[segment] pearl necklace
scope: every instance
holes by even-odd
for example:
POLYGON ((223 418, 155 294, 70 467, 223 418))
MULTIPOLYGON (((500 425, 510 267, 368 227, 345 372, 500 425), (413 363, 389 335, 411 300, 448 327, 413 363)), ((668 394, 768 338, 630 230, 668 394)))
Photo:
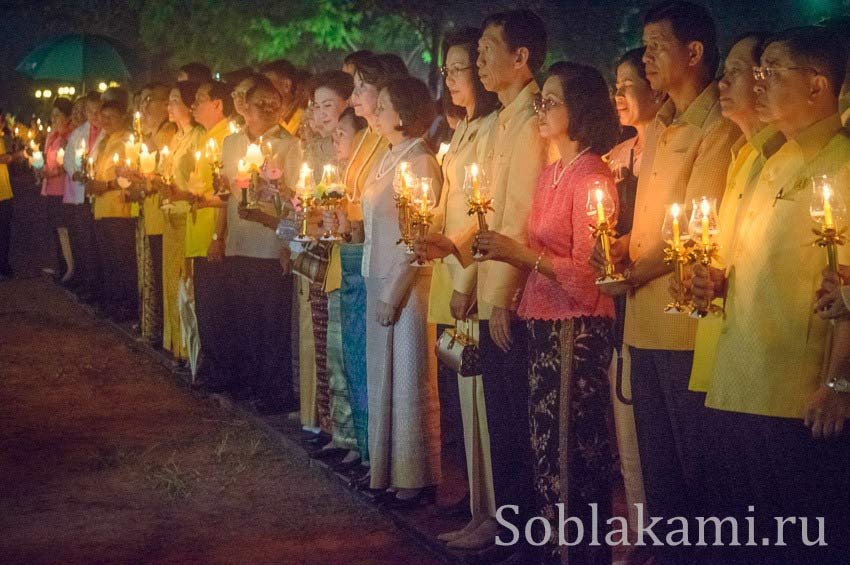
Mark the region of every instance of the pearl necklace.
POLYGON ((394 160, 389 168, 384 168, 388 157, 392 154, 392 150, 387 152, 382 159, 376 174, 376 180, 380 180, 395 169, 404 157, 417 145, 423 140, 421 138, 417 138, 410 141, 410 143, 404 150, 400 152, 399 156, 394 160))
POLYGON ((559 160, 553 170, 553 180, 552 187, 553 189, 557 187, 564 176, 571 166, 584 154, 591 148, 589 146, 581 151, 571 159, 571 161, 561 169, 560 174, 558 171, 561 161, 559 160))

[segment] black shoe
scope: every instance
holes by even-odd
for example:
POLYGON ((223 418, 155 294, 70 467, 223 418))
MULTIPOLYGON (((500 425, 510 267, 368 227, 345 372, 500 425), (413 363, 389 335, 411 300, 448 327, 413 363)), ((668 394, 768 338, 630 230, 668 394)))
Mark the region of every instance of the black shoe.
POLYGON ((313 434, 313 437, 305 440, 304 442, 309 445, 322 447, 331 441, 331 435, 324 432, 320 432, 317 434, 313 434))
POLYGON ((437 496, 436 486, 429 486, 420 489, 417 494, 409 498, 403 499, 394 496, 385 502, 385 507, 395 509, 409 509, 421 506, 435 504, 437 496))

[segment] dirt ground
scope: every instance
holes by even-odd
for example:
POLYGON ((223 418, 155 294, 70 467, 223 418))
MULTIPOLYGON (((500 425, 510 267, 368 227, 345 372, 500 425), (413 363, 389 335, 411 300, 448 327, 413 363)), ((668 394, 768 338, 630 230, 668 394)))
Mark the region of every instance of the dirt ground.
POLYGON ((0 560, 4 563, 351 563, 425 563, 437 561, 378 513, 304 461, 304 455, 272 449, 260 432, 249 424, 176 383, 169 373, 121 341, 110 329, 89 315, 40 275, 26 246, 41 237, 27 226, 33 201, 25 194, 17 199, 16 256, 19 278, 0 283, 0 560))

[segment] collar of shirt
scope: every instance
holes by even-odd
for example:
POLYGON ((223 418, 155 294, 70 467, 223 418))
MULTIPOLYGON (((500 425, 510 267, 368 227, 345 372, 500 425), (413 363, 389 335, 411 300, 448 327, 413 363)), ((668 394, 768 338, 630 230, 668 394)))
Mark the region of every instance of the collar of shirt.
POLYGON ((674 124, 686 123, 697 127, 702 128, 712 109, 718 101, 719 93, 717 82, 713 81, 703 90, 679 116, 676 116, 676 108, 672 99, 668 99, 657 112, 656 119, 662 123, 665 128, 674 124))
POLYGON ((220 144, 220 140, 225 137, 229 128, 229 122, 226 117, 215 125, 208 131, 206 133, 206 139, 214 139, 219 140, 219 146, 220 144))
POLYGON ((811 125, 798 134, 796 137, 788 141, 788 145, 800 153, 803 159, 807 163, 813 159, 821 150, 842 128, 840 116, 836 113, 811 125))
POLYGON ((524 110, 533 108, 533 97, 541 91, 535 80, 531 80, 520 92, 517 97, 500 111, 498 117, 500 125, 504 125, 517 115, 524 110))

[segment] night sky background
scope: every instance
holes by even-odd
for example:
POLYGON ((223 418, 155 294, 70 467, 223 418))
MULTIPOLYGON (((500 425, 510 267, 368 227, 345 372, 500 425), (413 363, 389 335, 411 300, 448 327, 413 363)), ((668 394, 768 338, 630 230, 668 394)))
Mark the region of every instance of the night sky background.
MULTIPOLYGON (((34 1, 0 0, 0 86, 0 107, 22 116, 32 112, 45 113, 50 101, 37 101, 33 95, 36 88, 56 87, 59 83, 34 83, 14 70, 20 60, 42 41, 54 35, 72 32, 97 33, 112 37, 120 44, 133 77, 132 89, 152 79, 171 80, 176 67, 195 60, 208 63, 214 71, 225 72, 249 64, 284 57, 313 72, 339 67, 345 53, 361 48, 400 53, 414 74, 437 84, 441 37, 445 32, 463 25, 479 25, 486 14, 505 8, 530 7, 546 20, 550 38, 548 64, 562 58, 592 64, 607 72, 613 62, 624 50, 639 45, 642 15, 655 1, 633 0, 562 1, 490 0, 317 0, 296 2, 291 0, 50 0, 34 1)), ((850 15, 850 0, 785 0, 769 1, 713 0, 705 2, 717 21, 721 50, 725 51, 734 37, 748 30, 777 30, 850 15)))

